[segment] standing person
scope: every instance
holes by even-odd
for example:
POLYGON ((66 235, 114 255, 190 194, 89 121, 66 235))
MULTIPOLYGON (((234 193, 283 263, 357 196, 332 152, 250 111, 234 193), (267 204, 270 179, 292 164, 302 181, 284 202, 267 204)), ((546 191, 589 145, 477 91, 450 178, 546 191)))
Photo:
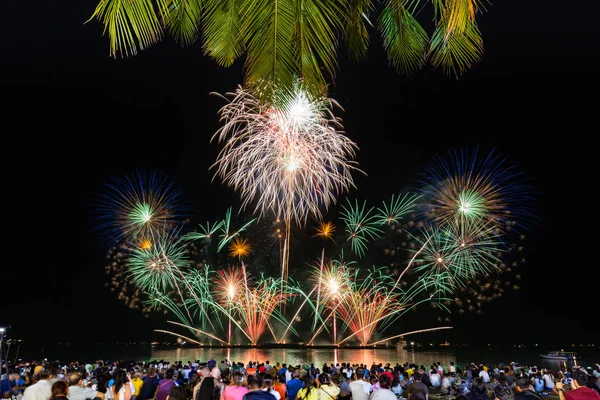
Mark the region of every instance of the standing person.
MULTIPOLYGON (((280 397, 280 399, 286 399, 287 387, 288 386, 284 383, 280 382, 278 376, 276 375, 272 375, 273 377, 273 388, 279 393, 280 397)), ((272 371, 274 368, 273 366, 272 371)))
POLYGON ((131 379, 131 383, 132 383, 135 389, 131 400, 135 400, 140 396, 143 383, 142 377, 143 377, 142 373, 140 372, 133 371, 133 378, 131 379))
POLYGON ((300 373, 299 365, 298 367, 289 366, 287 369, 287 371, 285 373, 285 380, 286 386, 292 378, 293 376, 293 372, 297 370, 300 373))
POLYGON ((155 367, 149 367, 147 376, 143 377, 142 380, 143 381, 142 386, 138 400, 148 400, 153 399, 158 388, 159 380, 157 376, 157 372, 155 367))
POLYGON ((349 385, 349 380, 351 380, 343 375, 341 375, 341 381, 339 385, 340 391, 339 395, 338 396, 338 400, 350 400, 351 398, 351 393, 349 385))
POLYGON ((349 385, 353 400, 366 400, 369 398, 372 388, 370 382, 364 381, 365 375, 365 369, 361 367, 361 368, 356 369, 356 380, 349 383, 349 385))
POLYGON ((135 393, 135 389, 134 385, 130 381, 129 375, 124 369, 119 369, 115 374, 114 378, 114 382, 111 388, 113 397, 116 400, 131 400, 132 395, 135 393))
POLYGON ((16 373, 12 367, 9 367, 7 373, 4 378, 0 381, 0 398, 9 398, 18 394, 22 385, 18 384, 21 377, 18 373, 16 373))
POLYGON ((175 386, 173 387, 172 387, 166 399, 169 400, 188 400, 186 388, 182 386, 175 386))
POLYGON ((303 387, 297 392, 296 399, 299 400, 318 400, 318 396, 314 380, 309 374, 302 377, 303 387))
POLYGON ((51 395, 48 400, 68 400, 67 396, 68 394, 68 385, 66 381, 62 380, 58 380, 52 385, 51 390, 51 395))
POLYGON ((255 376, 251 374, 248 378, 248 392, 242 398, 242 400, 276 400, 274 395, 263 390, 263 381, 261 375, 255 376))
POLYGON ((429 400, 429 395, 428 388, 421 380, 421 372, 415 372, 412 376, 413 380, 414 381, 407 386, 407 400, 429 400))
POLYGON ((532 386, 529 378, 524 376, 516 379, 515 382, 515 389, 517 393, 515 396, 515 400, 542 400, 542 397, 537 394, 532 386))
POLYGON ((109 379, 109 375, 107 374, 101 374, 97 376, 94 390, 96 390, 97 391, 96 396, 93 400, 104 400, 108 387, 107 389, 109 379))
POLYGON ((373 392, 370 396, 370 400, 397 400, 396 394, 390 390, 391 380, 387 374, 380 374, 379 381, 380 386, 379 390, 373 392))
POLYGON ((286 383, 287 384, 285 377, 286 377, 287 367, 286 363, 283 363, 281 367, 278 372, 278 374, 280 382, 286 383))
POLYGON ((92 399, 97 396, 97 391, 91 388, 86 387, 82 378, 82 375, 78 372, 73 372, 68 376, 69 381, 68 400, 81 400, 92 399))
POLYGON ((256 375, 258 371, 256 367, 251 363, 249 363, 247 367, 246 365, 246 374, 249 375, 256 375))
POLYGON ((23 394, 22 400, 48 400, 52 395, 52 383, 50 383, 50 379, 56 378, 51 369, 42 369, 39 376, 41 378, 37 382, 30 386, 26 388, 23 394))
POLYGON ((288 400, 296 400, 296 397, 299 390, 303 387, 305 383, 300 379, 300 372, 299 370, 295 370, 292 374, 292 379, 286 384, 287 394, 288 400))
POLYGON ((565 390, 562 381, 558 380, 554 389, 554 392, 558 394, 560 400, 600 400, 600 394, 594 389, 587 387, 588 381, 590 377, 587 373, 577 368, 572 374, 571 390, 568 391, 565 397, 565 390))
POLYGON ((263 377, 263 385, 262 390, 273 395, 277 400, 281 400, 283 399, 281 396, 280 392, 275 389, 273 385, 273 376, 269 374, 264 374, 263 377))
POLYGON ((315 380, 317 384, 317 392, 319 400, 336 400, 340 392, 340 388, 334 384, 329 375, 321 373, 315 380))
POLYGON ((220 380, 220 372, 219 368, 215 366, 210 370, 210 374, 202 378, 195 400, 220 400, 221 396, 221 390, 223 386, 222 382, 220 380))
MULTIPOLYGON (((155 400, 166 400, 167 397, 171 390, 174 386, 178 386, 173 379, 175 371, 173 368, 169 368, 166 372, 163 379, 159 381, 155 396, 154 397, 155 400)), ((119 399, 114 399, 117 400, 119 399)))
POLYGON ((487 369, 486 371, 485 367, 482 363, 478 376, 482 379, 484 384, 490 383, 490 376, 487 369))
POLYGON ((197 381, 193 389, 193 393, 192 400, 196 400, 197 396, 197 394, 201 386, 202 382, 205 378, 210 376, 210 371, 208 367, 204 366, 200 368, 197 381))
POLYGON ((221 393, 221 400, 242 400, 243 396, 249 391, 247 387, 244 386, 244 374, 238 370, 233 373, 231 382, 229 385, 225 386, 221 393))

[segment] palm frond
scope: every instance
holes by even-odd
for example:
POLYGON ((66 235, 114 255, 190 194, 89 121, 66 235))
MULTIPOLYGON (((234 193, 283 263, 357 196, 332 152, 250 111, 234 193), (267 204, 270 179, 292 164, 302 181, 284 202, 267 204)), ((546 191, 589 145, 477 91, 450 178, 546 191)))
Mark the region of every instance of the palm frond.
POLYGON ((245 67, 245 79, 247 86, 253 86, 262 81, 270 81, 282 90, 286 88, 292 88, 297 76, 297 68, 293 42, 294 27, 293 0, 242 0, 241 22, 242 20, 241 36, 242 42, 247 46, 247 53, 245 67))
POLYGON ((404 73, 409 73, 422 67, 426 59, 426 50, 428 45, 429 39, 425 31, 406 7, 402 0, 389 0, 382 11, 379 18, 378 26, 383 38, 384 46, 387 52, 390 63, 396 71, 404 73))
POLYGON ((334 77, 338 66, 336 54, 337 39, 335 33, 343 27, 342 17, 345 13, 337 0, 302 0, 297 2, 294 10, 295 24, 294 32, 295 42, 294 50, 297 55, 300 76, 308 89, 316 95, 323 95, 327 93, 327 84, 321 66, 330 77, 334 77))
POLYGON ((88 21, 95 18, 104 23, 104 34, 108 33, 110 45, 110 55, 115 58, 118 53, 128 56, 137 54, 138 49, 142 50, 157 42, 163 38, 163 29, 158 17, 157 13, 151 0, 100 0, 94 12, 88 21))
POLYGON ((203 43, 204 53, 214 58, 219 65, 226 67, 230 66, 239 57, 243 54, 244 48, 240 37, 241 25, 240 14, 241 0, 209 0, 206 5, 203 17, 204 24, 203 29, 203 43))
POLYGON ((429 53, 430 59, 434 67, 441 67, 447 75, 453 74, 457 77, 470 67, 476 62, 480 60, 483 53, 483 41, 475 20, 475 14, 477 10, 475 0, 448 0, 433 34, 429 53))
POLYGON ((357 61, 364 59, 366 56, 369 43, 369 36, 365 22, 371 24, 368 18, 370 12, 372 8, 372 2, 369 0, 349 0, 348 17, 344 28, 346 44, 351 58, 357 61))
POLYGON ((164 24, 171 35, 175 40, 183 46, 188 46, 195 42, 199 36, 200 28, 200 21, 202 13, 202 5, 201 0, 171 0, 168 5, 163 16, 164 24))

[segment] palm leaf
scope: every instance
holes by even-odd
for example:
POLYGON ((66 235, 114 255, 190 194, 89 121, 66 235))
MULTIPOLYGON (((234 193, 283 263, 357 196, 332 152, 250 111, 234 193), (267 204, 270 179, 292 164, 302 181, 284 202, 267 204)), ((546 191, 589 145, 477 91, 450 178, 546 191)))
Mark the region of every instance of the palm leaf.
POLYGON ((239 57, 243 54, 244 49, 240 37, 241 23, 240 14, 241 0, 209 0, 206 5, 206 9, 203 18, 204 23, 203 30, 203 43, 204 53, 214 58, 219 65, 226 67, 230 66, 239 57))
POLYGON ((293 42, 294 27, 293 0, 242 0, 242 9, 241 13, 242 21, 241 37, 247 48, 247 54, 245 66, 245 81, 248 86, 253 86, 262 81, 270 81, 283 90, 293 87, 297 74, 293 42))
POLYGON ((349 0, 348 17, 344 28, 346 44, 347 45, 350 57, 356 61, 363 60, 366 56, 369 43, 369 37, 365 22, 371 23, 368 18, 369 11, 371 11, 372 6, 371 0, 349 0))
POLYGON ((427 34, 404 4, 402 0, 389 0, 379 16, 378 26, 383 38, 384 46, 387 52, 391 64, 397 72, 409 73, 421 67, 426 59, 426 50, 429 40, 427 34))
POLYGON ((171 0, 168 5, 163 16, 164 24, 173 38, 183 46, 188 46, 195 42, 199 35, 200 21, 202 9, 201 0, 171 0))
POLYGON ((472 0, 449 0, 446 4, 432 37, 430 52, 431 61, 434 67, 442 67, 446 74, 453 74, 457 77, 470 67, 476 62, 480 60, 483 53, 483 41, 475 20, 476 7, 472 0))
POLYGON ((128 56, 137 54, 138 49, 142 50, 159 41, 163 35, 163 30, 156 12, 153 5, 152 0, 100 0, 94 12, 87 22, 95 17, 104 24, 104 33, 109 35, 110 47, 110 55, 116 57, 117 53, 128 56))
POLYGON ((294 32, 295 44, 294 50, 296 54, 300 77, 303 79, 306 88, 315 95, 323 95, 327 93, 327 84, 321 68, 325 70, 330 77, 334 77, 337 66, 336 49, 337 43, 336 34, 343 26, 341 17, 345 14, 337 0, 301 0, 296 2, 296 6, 294 10, 295 24, 294 32))

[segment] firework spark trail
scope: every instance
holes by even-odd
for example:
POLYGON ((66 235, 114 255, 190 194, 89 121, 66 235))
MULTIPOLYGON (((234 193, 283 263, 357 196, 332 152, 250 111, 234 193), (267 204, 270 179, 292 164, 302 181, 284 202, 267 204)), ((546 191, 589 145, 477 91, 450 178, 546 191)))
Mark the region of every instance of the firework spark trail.
POLYGON ((439 330, 448 329, 453 329, 453 327, 449 326, 441 326, 443 327, 439 327, 424 329, 407 332, 402 334, 389 337, 375 342, 369 343, 369 346, 373 346, 383 342, 387 341, 404 336, 417 333, 428 332, 439 330))
POLYGON ((393 297, 387 297, 379 290, 371 290, 364 288, 357 291, 353 291, 345 295, 337 312, 348 327, 353 333, 350 337, 357 336, 362 346, 367 345, 375 331, 379 322, 394 315, 402 310, 402 305, 396 302, 393 297))
MULTIPOLYGON (((352 279, 348 266, 344 263, 337 260, 333 260, 318 267, 313 266, 310 280, 320 289, 321 299, 315 312, 319 317, 318 306, 322 304, 330 310, 329 316, 324 321, 308 343, 312 343, 316 337, 323 329, 327 320, 333 317, 334 325, 334 331, 336 331, 335 320, 335 312, 340 303, 338 300, 343 297, 350 288, 352 279)), ((337 332, 333 332, 335 337, 337 332)))
MULTIPOLYGON (((370 340, 380 322, 388 320, 396 314, 404 310, 405 305, 398 301, 398 294, 389 292, 389 285, 391 280, 383 268, 375 268, 359 281, 359 279, 353 279, 339 302, 337 309, 337 314, 339 314, 341 319, 353 333, 344 340, 356 336, 362 345, 366 345, 370 340)), ((355 274, 358 276, 358 269, 355 274)))
POLYGON ((339 303, 336 305, 332 307, 334 308, 331 308, 330 312, 327 317, 323 320, 322 319, 322 323, 319 327, 314 333, 310 340, 306 343, 310 346, 318 335, 325 327, 326 322, 331 318, 333 318, 335 314, 337 306, 339 305, 339 303))
MULTIPOLYGON (((232 319, 231 315, 235 305, 234 300, 243 288, 242 289, 242 284, 245 280, 243 276, 243 269, 238 269, 230 267, 225 270, 219 269, 215 286, 216 288, 214 295, 218 300, 221 306, 228 309, 227 318, 228 316, 228 343, 231 343, 232 325, 231 327, 232 319)), ((233 253, 241 258, 239 249, 236 247, 234 241, 234 248, 233 253)))
POLYGON ((267 327, 271 332, 275 341, 278 341, 269 322, 270 318, 274 316, 276 308, 289 296, 278 291, 279 282, 271 278, 263 278, 252 288, 246 288, 245 293, 239 296, 236 302, 241 318, 242 324, 252 344, 256 344, 267 327))
POLYGON ((313 294, 316 289, 316 287, 314 287, 308 295, 306 295, 304 300, 298 308, 295 315, 291 318, 290 322, 287 326, 277 343, 281 343, 284 339, 286 334, 290 329, 292 324, 295 320, 306 303, 310 300, 310 296, 313 294))
POLYGON ((323 247, 321 257, 320 266, 319 277, 318 282, 316 288, 318 289, 317 294, 317 300, 316 305, 317 307, 315 311, 315 317, 313 325, 313 330, 315 329, 317 322, 319 314, 320 295, 321 293, 322 279, 324 264, 324 251, 325 249, 323 247))
POLYGON ((195 343, 199 345, 202 345, 202 343, 196 340, 190 338, 181 334, 165 330, 155 329, 155 332, 166 333, 175 336, 183 338, 193 343, 195 343))
POLYGON ((198 328, 197 328, 173 321, 166 321, 169 323, 180 326, 185 328, 190 329, 205 335, 220 342, 224 344, 228 344, 226 342, 221 339, 217 337, 198 328))
MULTIPOLYGON (((330 240, 335 243, 333 239, 333 234, 336 229, 334 223, 330 222, 320 222, 317 228, 317 232, 314 236, 322 238, 326 240, 330 240)), ((317 284, 317 300, 316 304, 315 317, 312 330, 316 328, 319 312, 320 299, 322 282, 323 271, 324 265, 324 257, 325 247, 323 247, 321 257, 320 265, 319 276, 317 284)))
POLYGON ((151 295, 149 294, 150 299, 147 301, 154 306, 158 303, 169 310, 182 321, 186 321, 188 325, 192 324, 193 320, 187 320, 184 314, 180 310, 176 303, 167 296, 163 294, 157 294, 155 293, 151 295))
POLYGON ((239 234, 247 229, 255 220, 254 218, 247 222, 234 233, 230 233, 231 225, 231 216, 232 208, 230 207, 226 213, 225 219, 220 223, 221 231, 220 240, 218 245, 217 252, 220 252, 224 246, 228 244, 232 239, 236 238, 239 234))
POLYGON ((384 201, 381 208, 377 208, 378 213, 377 218, 377 222, 381 225, 389 225, 393 223, 397 223, 407 214, 414 210, 416 206, 416 202, 421 195, 405 193, 397 196, 393 195, 388 205, 384 201))
MULTIPOLYGON (((431 297, 430 298, 421 300, 411 305, 409 304, 403 304, 402 308, 398 308, 394 311, 383 315, 376 319, 374 319, 363 326, 358 327, 358 329, 352 333, 336 344, 338 346, 352 338, 360 333, 364 330, 368 329, 382 321, 389 319, 395 316, 397 318, 402 314, 413 308, 415 308, 422 303, 430 301, 431 297)), ((388 340, 388 338, 383 340, 388 340)))
POLYGON ((173 274, 170 267, 169 267, 169 271, 173 277, 173 282, 181 299, 183 307, 184 307, 188 316, 190 321, 193 321, 189 308, 187 306, 186 301, 177 282, 177 280, 173 274))
MULTIPOLYGON (((427 238, 428 243, 424 248, 419 258, 415 260, 414 271, 420 274, 425 278, 440 274, 447 273, 447 277, 457 286, 465 287, 467 281, 489 272, 493 269, 498 269, 501 261, 498 255, 506 251, 504 244, 497 236, 495 228, 482 225, 477 226, 473 225, 462 226, 458 224, 453 223, 438 227, 425 227, 422 231, 422 237, 427 238)), ((422 242, 421 238, 413 236, 418 242, 422 242)))
MULTIPOLYGON (((208 314, 205 309, 204 304, 204 303, 197 295, 190 284, 188 280, 183 274, 181 271, 177 270, 180 274, 181 280, 185 285, 187 287, 188 291, 196 302, 199 307, 200 310, 203 315, 208 316, 208 314)), ((212 322, 211 318, 206 318, 206 319, 214 330, 215 330, 214 324, 212 322)), ((185 303, 184 301, 184 305, 185 307, 185 303)))
POLYGON ((431 238, 428 238, 423 245, 411 258, 407 266, 402 272, 396 280, 394 284, 388 293, 389 294, 390 294, 394 293, 396 289, 398 284, 406 272, 409 270, 413 263, 415 259, 423 250, 431 238))

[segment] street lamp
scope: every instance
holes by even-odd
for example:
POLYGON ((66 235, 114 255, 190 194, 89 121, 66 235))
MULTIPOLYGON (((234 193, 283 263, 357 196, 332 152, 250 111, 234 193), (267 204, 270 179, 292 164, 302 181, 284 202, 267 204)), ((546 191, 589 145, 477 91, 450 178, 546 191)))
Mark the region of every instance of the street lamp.
MULTIPOLYGON (((6 327, 0 327, 0 373, 1 375, 1 371, 3 364, 4 366, 3 359, 3 354, 2 350, 4 339, 7 329, 6 327)), ((6 360, 6 366, 8 367, 8 360, 6 360)), ((8 369, 7 369, 7 373, 8 372, 8 369)), ((8 377, 8 373, 7 374, 8 377)))

